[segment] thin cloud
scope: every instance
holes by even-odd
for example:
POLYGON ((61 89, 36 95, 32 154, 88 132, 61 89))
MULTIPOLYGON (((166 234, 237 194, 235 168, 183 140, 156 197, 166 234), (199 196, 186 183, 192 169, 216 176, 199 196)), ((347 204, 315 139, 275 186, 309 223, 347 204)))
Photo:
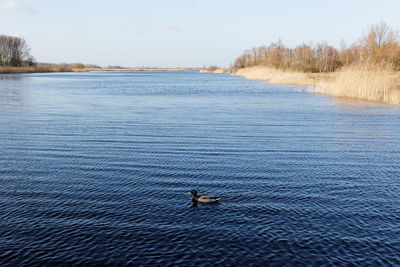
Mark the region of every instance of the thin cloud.
POLYGON ((141 34, 145 34, 151 31, 151 26, 145 20, 141 19, 136 19, 135 22, 136 29, 136 33, 141 34))
POLYGON ((18 8, 18 6, 14 0, 4 0, 6 1, 1 1, 0 3, 0 7, 1 9, 12 10, 17 10, 18 8))
POLYGON ((192 6, 193 7, 197 7, 198 5, 197 1, 193 0, 190 1, 190 2, 192 6))
POLYGON ((182 32, 179 28, 173 25, 163 24, 165 25, 161 25, 161 27, 160 27, 162 32, 167 33, 172 33, 181 34, 182 32))
POLYGON ((32 7, 25 5, 21 5, 16 2, 16 0, 3 0, 1 1, 0 2, 0 9, 11 11, 22 12, 34 14, 38 13, 32 7))

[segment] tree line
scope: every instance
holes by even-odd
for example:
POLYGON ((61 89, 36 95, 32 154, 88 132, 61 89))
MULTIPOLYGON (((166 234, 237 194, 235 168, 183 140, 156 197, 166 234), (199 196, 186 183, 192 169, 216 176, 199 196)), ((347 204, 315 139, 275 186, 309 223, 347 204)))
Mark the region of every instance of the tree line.
POLYGON ((382 21, 381 23, 371 26, 367 34, 357 42, 349 46, 342 42, 341 47, 337 49, 331 46, 326 42, 321 42, 316 45, 308 44, 303 44, 299 45, 294 48, 288 48, 280 41, 273 43, 268 46, 264 45, 247 50, 234 61, 233 68, 237 69, 259 65, 266 65, 280 69, 287 69, 296 71, 311 72, 331 72, 343 66, 358 62, 381 63, 387 63, 391 64, 398 70, 400 70, 400 52, 399 33, 395 31, 382 21))
POLYGON ((19 37, 4 35, 0 35, 0 66, 8 67, 12 67, 31 66, 34 64, 34 58, 30 53, 30 49, 25 40, 25 39, 19 37))

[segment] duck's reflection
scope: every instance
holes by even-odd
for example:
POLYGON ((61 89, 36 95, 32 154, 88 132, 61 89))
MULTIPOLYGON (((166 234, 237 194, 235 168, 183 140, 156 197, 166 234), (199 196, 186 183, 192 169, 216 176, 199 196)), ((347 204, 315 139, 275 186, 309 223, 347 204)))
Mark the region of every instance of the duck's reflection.
POLYGON ((202 206, 212 206, 220 204, 218 203, 220 202, 206 203, 201 203, 196 201, 192 201, 192 203, 191 207, 196 208, 197 208, 199 204, 202 206))

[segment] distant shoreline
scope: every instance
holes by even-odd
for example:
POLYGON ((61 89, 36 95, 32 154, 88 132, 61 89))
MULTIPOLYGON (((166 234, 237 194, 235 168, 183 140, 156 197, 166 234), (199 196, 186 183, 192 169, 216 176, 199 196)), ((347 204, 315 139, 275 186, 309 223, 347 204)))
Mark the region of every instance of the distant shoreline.
POLYGON ((0 67, 0 74, 16 74, 37 73, 41 73, 64 72, 80 72, 101 71, 180 71, 197 70, 201 70, 194 68, 80 68, 58 67, 0 67))
POLYGON ((181 71, 192 70, 194 69, 178 68, 89 68, 88 71, 181 71))

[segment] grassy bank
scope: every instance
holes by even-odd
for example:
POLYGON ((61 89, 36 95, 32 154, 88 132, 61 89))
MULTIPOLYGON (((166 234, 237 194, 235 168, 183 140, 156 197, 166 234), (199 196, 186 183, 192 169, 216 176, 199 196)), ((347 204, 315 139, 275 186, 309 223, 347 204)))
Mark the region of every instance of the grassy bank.
POLYGON ((400 105, 400 72, 395 72, 390 65, 361 64, 344 67, 335 72, 325 73, 309 73, 290 71, 285 71, 263 66, 258 66, 240 69, 235 73, 248 79, 268 81, 275 84, 300 85, 310 86, 308 92, 324 94, 331 96, 378 102, 394 105, 400 105))

